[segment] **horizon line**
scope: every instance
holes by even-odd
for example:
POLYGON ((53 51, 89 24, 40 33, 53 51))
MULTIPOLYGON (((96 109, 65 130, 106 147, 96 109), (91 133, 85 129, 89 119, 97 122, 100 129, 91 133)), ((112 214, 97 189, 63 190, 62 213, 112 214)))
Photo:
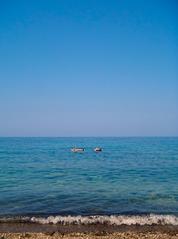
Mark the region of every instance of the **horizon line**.
POLYGON ((148 136, 150 135, 138 136, 140 135, 134 136, 130 135, 126 136, 111 136, 113 135, 109 136, 86 136, 88 135, 84 136, 30 136, 26 135, 28 136, 0 136, 0 138, 143 138, 148 137, 146 138, 158 137, 160 138, 173 137, 171 138, 176 137, 174 138, 178 137, 178 135, 154 135, 148 136))

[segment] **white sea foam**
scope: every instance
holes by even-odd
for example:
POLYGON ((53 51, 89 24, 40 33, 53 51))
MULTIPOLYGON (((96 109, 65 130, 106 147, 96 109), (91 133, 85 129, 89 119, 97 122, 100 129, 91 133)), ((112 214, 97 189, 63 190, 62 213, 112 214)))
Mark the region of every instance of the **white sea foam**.
POLYGON ((84 225, 95 224, 99 223, 100 224, 115 225, 119 226, 120 225, 173 225, 177 226, 178 224, 178 217, 177 217, 173 215, 161 215, 149 214, 151 215, 141 216, 136 215, 132 216, 124 216, 120 215, 118 216, 112 215, 114 216, 50 216, 46 218, 31 217, 30 221, 35 223, 46 224, 65 224, 63 225, 70 224, 75 224, 80 225, 80 224, 84 225))

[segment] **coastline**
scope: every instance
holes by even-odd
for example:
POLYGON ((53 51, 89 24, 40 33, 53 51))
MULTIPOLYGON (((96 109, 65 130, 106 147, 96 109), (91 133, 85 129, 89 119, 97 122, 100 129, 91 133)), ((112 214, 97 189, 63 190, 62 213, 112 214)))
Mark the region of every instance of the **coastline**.
POLYGON ((95 239, 99 238, 104 239, 143 239, 147 238, 148 239, 178 239, 178 226, 166 225, 150 225, 145 226, 135 225, 129 226, 125 225, 119 226, 111 226, 98 224, 94 225, 42 225, 31 223, 13 223, 7 223, 0 225, 0 239, 24 239, 28 238, 35 239, 58 239, 62 238, 67 239, 71 239, 75 238, 80 239, 95 239))
POLYGON ((178 234, 178 217, 174 215, 165 215, 150 214, 146 215, 114 215, 106 216, 108 215, 86 216, 62 216, 34 217, 0 217, 0 233, 46 233, 53 234, 57 232, 61 234, 80 233, 87 233, 100 234, 105 233, 107 234, 132 232, 133 233, 146 233, 151 232, 157 233, 178 234))
POLYGON ((74 238, 83 239, 96 239, 94 238, 113 239, 117 238, 120 239, 129 239, 133 238, 137 239, 141 239, 145 238, 149 239, 178 239, 178 226, 172 225, 137 225, 139 224, 133 225, 111 225, 98 223, 85 225, 79 224, 70 224, 66 225, 62 224, 45 224, 33 223, 25 222, 27 223, 17 222, 8 222, 4 223, 0 223, 0 239, 24 239, 28 238, 35 239, 55 239, 61 238, 70 239, 74 238))

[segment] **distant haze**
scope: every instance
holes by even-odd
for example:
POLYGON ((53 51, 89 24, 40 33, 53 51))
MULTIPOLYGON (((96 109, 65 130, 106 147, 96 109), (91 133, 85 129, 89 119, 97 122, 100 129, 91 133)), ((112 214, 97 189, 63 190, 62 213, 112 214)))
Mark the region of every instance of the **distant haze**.
POLYGON ((178 4, 176 0, 156 0, 145 1, 119 0, 103 1, 87 0, 83 1, 79 0, 58 0, 48 1, 44 0, 16 1, 0 1, 0 136, 156 136, 178 136, 178 4))

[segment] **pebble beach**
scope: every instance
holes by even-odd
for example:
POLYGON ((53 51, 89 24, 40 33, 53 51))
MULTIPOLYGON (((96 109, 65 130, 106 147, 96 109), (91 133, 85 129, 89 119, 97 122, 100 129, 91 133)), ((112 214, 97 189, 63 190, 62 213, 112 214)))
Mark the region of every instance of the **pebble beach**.
POLYGON ((60 238, 67 239, 75 239, 73 238, 82 239, 177 239, 178 237, 178 233, 174 234, 175 233, 168 234, 170 233, 166 233, 154 232, 155 233, 149 232, 145 233, 129 232, 121 232, 123 233, 102 234, 103 233, 98 234, 94 234, 86 233, 88 234, 82 233, 66 234, 66 235, 58 233, 10 233, 1 233, 0 235, 0 239, 30 239, 62 239, 60 238))

